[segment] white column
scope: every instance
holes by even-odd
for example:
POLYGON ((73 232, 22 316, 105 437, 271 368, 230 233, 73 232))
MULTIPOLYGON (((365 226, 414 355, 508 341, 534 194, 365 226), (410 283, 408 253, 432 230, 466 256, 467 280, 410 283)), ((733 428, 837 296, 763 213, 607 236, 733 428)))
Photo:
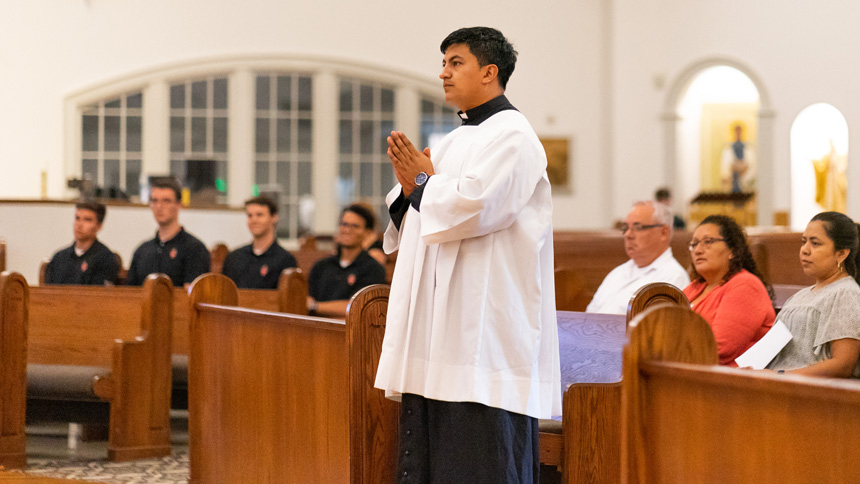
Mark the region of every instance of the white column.
POLYGON ((254 167, 254 129, 255 101, 254 90, 255 84, 254 73, 248 69, 239 69, 230 75, 229 80, 228 111, 229 115, 228 138, 228 203, 232 206, 241 206, 244 201, 252 196, 253 175, 254 167))
POLYGON ((142 174, 147 175, 161 175, 168 174, 170 170, 169 161, 170 145, 169 147, 170 131, 170 90, 168 82, 164 80, 150 82, 143 90, 142 146, 142 174))
POLYGON ((773 132, 774 113, 766 109, 759 110, 758 127, 757 174, 756 186, 757 194, 757 225, 762 226, 772 226, 774 222, 774 196, 776 187, 774 185, 773 132))
POLYGON ((425 147, 419 145, 421 139, 420 126, 420 114, 421 110, 420 101, 420 95, 414 88, 408 87, 401 87, 396 90, 395 97, 395 130, 404 132, 420 151, 425 147))
POLYGON ((312 165, 313 189, 315 204, 315 215, 312 229, 313 233, 323 233, 332 234, 336 232, 338 213, 336 194, 338 174, 338 158, 339 146, 338 131, 339 89, 338 78, 332 71, 319 71, 313 78, 313 86, 312 165))

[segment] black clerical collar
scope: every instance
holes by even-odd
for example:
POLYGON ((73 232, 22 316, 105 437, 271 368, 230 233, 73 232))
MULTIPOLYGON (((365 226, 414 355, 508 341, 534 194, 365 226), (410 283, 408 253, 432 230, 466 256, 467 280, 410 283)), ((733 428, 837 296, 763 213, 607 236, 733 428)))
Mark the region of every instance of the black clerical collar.
POLYGON ((517 110, 507 99, 505 95, 503 94, 483 104, 464 112, 460 111, 458 114, 462 121, 462 125, 478 125, 496 113, 506 110, 517 110))

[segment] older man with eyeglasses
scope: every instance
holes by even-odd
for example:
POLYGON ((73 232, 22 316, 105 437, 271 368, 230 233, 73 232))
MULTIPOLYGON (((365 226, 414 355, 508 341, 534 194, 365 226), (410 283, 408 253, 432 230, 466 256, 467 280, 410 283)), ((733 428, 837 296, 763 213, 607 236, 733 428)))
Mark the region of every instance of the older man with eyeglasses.
POLYGON ((687 286, 690 281, 688 273, 673 256, 670 246, 672 234, 673 213, 667 205, 651 201, 635 202, 620 228, 624 236, 625 252, 631 259, 612 270, 602 282, 586 311, 596 313, 626 314, 628 302, 637 289, 647 284, 655 282, 667 282, 681 289, 687 286))

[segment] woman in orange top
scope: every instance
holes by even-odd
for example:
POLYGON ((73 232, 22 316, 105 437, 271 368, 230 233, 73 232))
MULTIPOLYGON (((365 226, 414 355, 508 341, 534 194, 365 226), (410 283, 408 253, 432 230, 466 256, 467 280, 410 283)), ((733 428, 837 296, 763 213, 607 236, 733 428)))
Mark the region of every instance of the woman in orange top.
POLYGON ((742 229, 732 218, 722 215, 714 215, 706 217, 695 231, 689 246, 693 263, 692 282, 683 292, 691 302, 691 308, 712 325, 721 365, 737 366, 734 361, 764 335, 774 323, 775 315, 770 295, 758 272, 750 252, 742 229))

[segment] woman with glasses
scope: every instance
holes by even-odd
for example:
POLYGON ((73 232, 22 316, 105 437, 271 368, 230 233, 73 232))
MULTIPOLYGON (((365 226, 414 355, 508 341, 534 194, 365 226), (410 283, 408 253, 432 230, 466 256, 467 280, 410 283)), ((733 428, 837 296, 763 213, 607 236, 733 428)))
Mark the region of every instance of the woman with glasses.
POLYGON ((743 230, 730 216, 712 215, 705 218, 696 229, 689 245, 693 266, 691 282, 684 290, 693 310, 701 315, 711 325, 716 341, 721 365, 737 366, 734 361, 764 335, 774 323, 775 315, 769 291, 763 282, 749 249, 743 230))
POLYGON ((786 301, 778 317, 786 325, 792 335, 792 339, 766 368, 778 371, 809 375, 846 378, 860 375, 858 364, 860 353, 860 287, 855 279, 858 273, 858 228, 850 218, 838 212, 823 212, 813 217, 803 233, 801 241, 800 260, 804 273, 815 278, 815 285, 801 290, 786 301))

